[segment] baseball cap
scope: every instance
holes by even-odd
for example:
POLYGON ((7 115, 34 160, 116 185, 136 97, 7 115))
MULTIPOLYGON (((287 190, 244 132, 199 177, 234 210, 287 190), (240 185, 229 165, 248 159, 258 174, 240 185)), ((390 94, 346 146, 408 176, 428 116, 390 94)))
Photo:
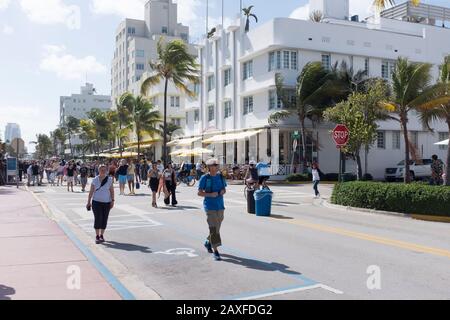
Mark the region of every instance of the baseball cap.
POLYGON ((207 159, 206 165, 208 166, 212 166, 219 165, 219 163, 218 159, 209 159, 208 161, 207 159))

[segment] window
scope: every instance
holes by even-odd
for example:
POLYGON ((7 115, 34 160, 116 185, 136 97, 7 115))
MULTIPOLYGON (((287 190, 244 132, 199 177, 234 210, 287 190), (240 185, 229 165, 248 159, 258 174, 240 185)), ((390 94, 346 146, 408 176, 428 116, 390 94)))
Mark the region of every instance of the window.
POLYGON ((128 27, 128 34, 135 34, 136 32, 134 27, 128 27))
POLYGON ((412 131, 409 133, 409 137, 411 145, 417 149, 419 144, 418 143, 418 132, 416 131, 412 131))
POLYGON ((243 109, 243 114, 245 115, 249 114, 253 112, 253 96, 249 96, 244 98, 243 109))
POLYGON ((187 42, 188 40, 188 34, 184 33, 181 33, 180 35, 181 39, 187 42))
POLYGON ((173 108, 180 108, 180 97, 178 96, 171 96, 170 99, 170 106, 173 108))
POLYGON ((380 149, 385 149, 385 132, 381 131, 378 131, 377 134, 377 148, 380 149))
MULTIPOLYGON (((442 141, 447 140, 449 138, 449 134, 445 132, 439 132, 439 142, 442 141)), ((449 145, 440 145, 439 148, 439 150, 447 150, 448 146, 449 145)))
POLYGON ((393 131, 393 143, 392 148, 395 150, 399 150, 401 146, 401 135, 400 131, 393 131))
POLYGON ((322 64, 325 70, 330 71, 331 69, 331 58, 329 54, 322 54, 322 64))
POLYGON ((290 52, 288 51, 284 51, 283 54, 283 68, 285 69, 289 69, 290 67, 290 52))
POLYGON ((208 108, 208 121, 212 121, 216 118, 215 117, 214 105, 209 105, 208 108))
POLYGON ((190 124, 189 123, 189 113, 187 112, 185 113, 186 125, 190 124))
POLYGON ((231 69, 226 69, 224 72, 224 85, 225 87, 229 85, 231 82, 231 69))
MULTIPOLYGON (((269 110, 278 109, 283 109, 284 105, 281 97, 278 97, 277 92, 276 90, 273 90, 269 91, 269 110)), ((295 90, 289 90, 287 93, 287 98, 289 102, 291 105, 295 105, 296 101, 295 90)))
POLYGON ((392 75, 395 69, 395 62, 391 61, 382 61, 382 71, 381 69, 382 74, 382 78, 387 79, 391 79, 392 77, 392 75))
POLYGON ((298 53, 295 51, 290 51, 287 50, 283 51, 278 51, 270 52, 269 55, 269 71, 282 69, 288 69, 297 70, 298 68, 298 53))
POLYGON ((164 26, 162 28, 162 34, 168 34, 168 28, 164 26))
POLYGON ((250 78, 253 77, 253 61, 251 60, 243 64, 243 79, 245 80, 250 78))
POLYGON ((175 125, 179 127, 180 127, 181 123, 181 120, 179 119, 171 119, 171 122, 175 125))
POLYGON ((143 50, 136 50, 136 57, 145 57, 145 51, 143 50))
POLYGON ((144 64, 139 63, 137 64, 136 65, 136 70, 144 70, 145 67, 144 64))
POLYGON ((212 91, 215 87, 214 75, 212 75, 208 77, 207 81, 208 87, 208 91, 212 91))
POLYGON ((227 119, 225 118, 229 118, 233 115, 231 114, 232 112, 231 101, 225 101, 224 104, 224 118, 227 119))
POLYGON ((141 75, 137 75, 135 78, 135 82, 137 82, 141 80, 141 75))
POLYGON ((365 69, 366 76, 369 76, 369 62, 370 62, 369 58, 365 58, 364 71, 365 69))
POLYGON ((194 113, 194 122, 197 123, 199 122, 200 117, 199 110, 195 110, 194 113))

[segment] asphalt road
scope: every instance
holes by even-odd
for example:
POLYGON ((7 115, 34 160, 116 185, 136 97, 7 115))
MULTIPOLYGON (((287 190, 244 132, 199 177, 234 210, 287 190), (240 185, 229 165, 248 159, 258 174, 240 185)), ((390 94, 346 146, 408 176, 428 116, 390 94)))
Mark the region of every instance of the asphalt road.
MULTIPOLYGON (((100 261, 109 256, 126 268, 125 273, 146 288, 151 288, 163 299, 404 299, 450 299, 450 224, 419 221, 407 218, 331 209, 324 204, 331 193, 331 186, 321 186, 322 199, 313 199, 311 185, 299 186, 274 186, 273 216, 267 219, 248 214, 242 186, 229 186, 225 201, 227 209, 222 231, 223 246, 222 251, 223 261, 216 262, 203 246, 208 230, 201 199, 197 198, 197 189, 185 187, 178 188, 179 208, 165 207, 161 200, 159 209, 152 209, 149 190, 144 186, 137 196, 117 196, 116 208, 112 211, 105 244, 101 246, 100 261)), ((92 213, 85 211, 87 194, 67 192, 64 187, 30 188, 58 219, 69 221, 69 225, 85 244, 95 249, 92 213)))

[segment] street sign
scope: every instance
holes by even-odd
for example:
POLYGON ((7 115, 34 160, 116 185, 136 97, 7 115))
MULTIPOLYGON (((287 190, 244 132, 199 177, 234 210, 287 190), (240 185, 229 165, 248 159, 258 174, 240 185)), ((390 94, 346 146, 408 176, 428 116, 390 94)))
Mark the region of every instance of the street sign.
POLYGON ((335 141, 337 147, 343 147, 347 145, 350 138, 350 132, 348 128, 344 125, 340 124, 338 124, 335 128, 332 133, 333 140, 335 141))
POLYGON ((300 135, 299 131, 295 131, 292 135, 292 139, 294 140, 298 140, 300 139, 300 135))

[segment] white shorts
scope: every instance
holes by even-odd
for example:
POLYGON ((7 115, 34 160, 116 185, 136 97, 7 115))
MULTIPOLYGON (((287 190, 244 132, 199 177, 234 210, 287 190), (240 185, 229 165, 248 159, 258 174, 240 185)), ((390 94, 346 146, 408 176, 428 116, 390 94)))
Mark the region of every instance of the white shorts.
POLYGON ((67 176, 67 182, 69 183, 73 183, 74 181, 74 177, 71 177, 67 176))

